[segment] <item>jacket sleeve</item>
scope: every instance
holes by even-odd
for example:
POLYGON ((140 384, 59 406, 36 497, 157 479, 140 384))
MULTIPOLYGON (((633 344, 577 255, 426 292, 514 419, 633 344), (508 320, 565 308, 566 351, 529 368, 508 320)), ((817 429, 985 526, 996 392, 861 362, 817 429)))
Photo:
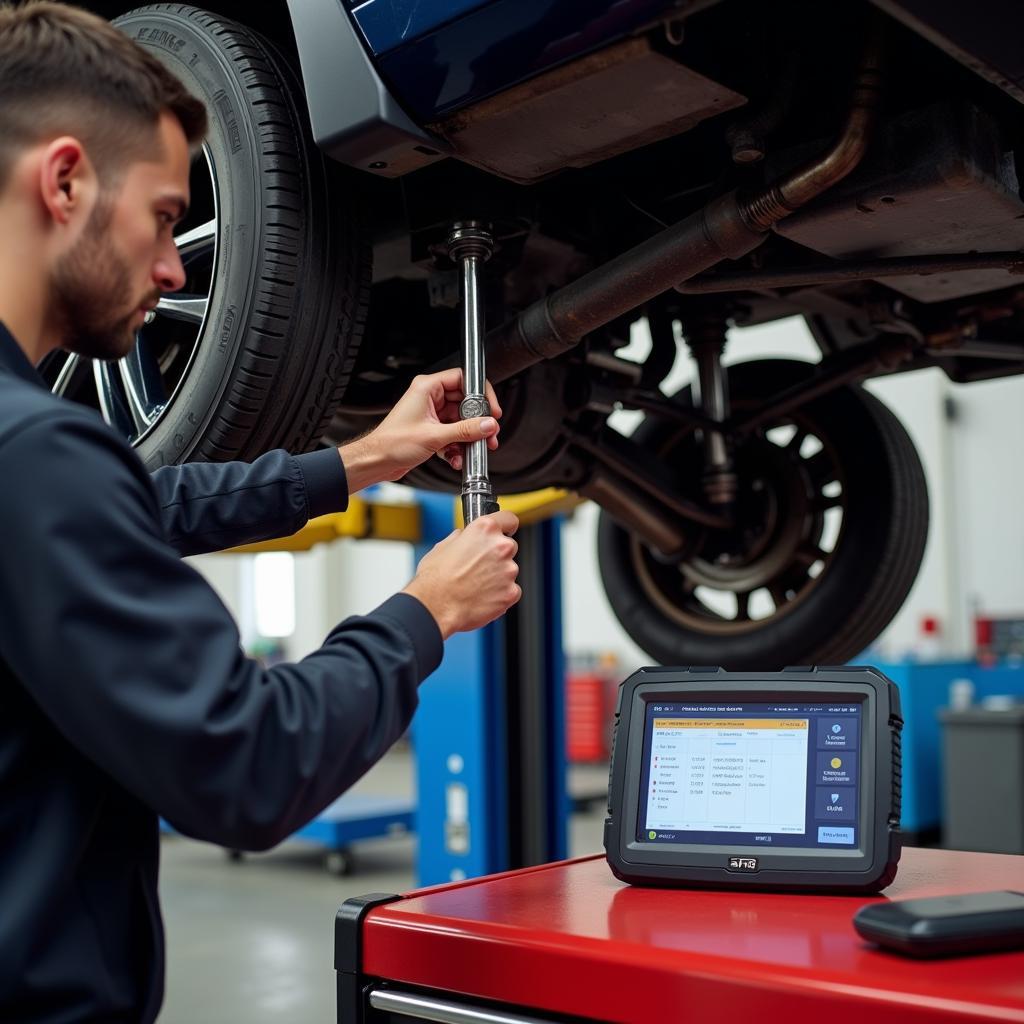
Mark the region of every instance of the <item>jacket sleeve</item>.
POLYGON ((348 496, 344 467, 336 449, 331 448, 296 457, 279 450, 265 454, 253 462, 195 463, 158 469, 151 474, 158 501, 164 534, 168 542, 183 556, 222 550, 237 545, 286 536, 298 531, 312 517, 347 508, 348 496))
POLYGON ((417 686, 440 662, 442 647, 437 625, 423 606, 409 595, 397 594, 369 615, 346 619, 329 634, 321 648, 298 663, 265 669, 242 654, 234 622, 209 585, 164 542, 157 502, 147 473, 124 443, 83 411, 81 418, 41 419, 0 444, 5 493, 0 505, 0 528, 9 545, 0 564, 0 655, 66 740, 187 835, 242 849, 265 849, 294 832, 364 773, 404 731, 417 704, 417 686))

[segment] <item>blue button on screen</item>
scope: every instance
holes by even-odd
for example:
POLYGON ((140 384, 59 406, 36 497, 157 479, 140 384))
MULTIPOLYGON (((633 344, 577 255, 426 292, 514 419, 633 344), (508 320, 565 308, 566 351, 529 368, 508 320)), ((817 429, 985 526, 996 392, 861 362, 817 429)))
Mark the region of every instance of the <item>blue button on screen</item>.
POLYGON ((854 829, 850 828, 818 826, 818 843, 842 844, 853 845, 854 841, 854 829))

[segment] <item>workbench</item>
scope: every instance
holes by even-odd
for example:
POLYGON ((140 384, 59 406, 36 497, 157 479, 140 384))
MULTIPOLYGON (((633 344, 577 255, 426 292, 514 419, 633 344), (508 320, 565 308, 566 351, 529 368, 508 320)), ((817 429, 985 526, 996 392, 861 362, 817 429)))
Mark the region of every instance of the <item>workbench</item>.
POLYGON ((879 951, 857 936, 850 922, 857 908, 872 901, 1000 889, 1024 890, 1024 857, 911 848, 904 851, 897 880, 880 898, 635 888, 615 880, 602 855, 560 862, 423 890, 401 897, 373 896, 347 902, 339 911, 335 936, 340 1020, 350 1024, 417 1021, 492 1022, 589 1020, 635 1024, 775 1024, 925 1024, 986 1021, 1024 1022, 1024 951, 919 962, 879 951))

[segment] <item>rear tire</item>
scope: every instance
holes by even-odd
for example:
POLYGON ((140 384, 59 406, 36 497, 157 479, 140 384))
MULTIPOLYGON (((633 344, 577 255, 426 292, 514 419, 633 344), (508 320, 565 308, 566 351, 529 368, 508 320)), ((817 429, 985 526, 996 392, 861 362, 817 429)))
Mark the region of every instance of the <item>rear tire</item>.
MULTIPOLYGON (((902 605, 918 573, 927 537, 928 501, 925 477, 913 443, 900 422, 879 400, 858 386, 847 386, 811 402, 747 440, 734 454, 748 514, 733 538, 712 532, 697 537, 682 562, 668 566, 603 512, 598 531, 599 563, 606 592, 616 616, 636 643, 664 665, 716 665, 735 670, 777 670, 791 665, 840 664, 861 653, 882 631, 902 605), (766 616, 730 617, 710 609, 694 579, 702 579, 706 594, 718 579, 720 592, 735 591, 738 610, 742 595, 763 590, 776 609, 766 616), (842 508, 841 522, 831 548, 826 540, 829 508, 842 508), (820 456, 800 456, 808 438, 820 442, 820 456), (788 447, 771 438, 792 429, 797 440, 788 447)), ((766 360, 736 365, 728 371, 733 408, 759 403, 806 378, 813 368, 810 364, 766 360)), ((700 444, 692 432, 650 420, 638 429, 635 438, 661 455, 667 470, 692 487, 700 475, 700 444)), ((691 400, 688 390, 676 398, 687 405, 691 400)))

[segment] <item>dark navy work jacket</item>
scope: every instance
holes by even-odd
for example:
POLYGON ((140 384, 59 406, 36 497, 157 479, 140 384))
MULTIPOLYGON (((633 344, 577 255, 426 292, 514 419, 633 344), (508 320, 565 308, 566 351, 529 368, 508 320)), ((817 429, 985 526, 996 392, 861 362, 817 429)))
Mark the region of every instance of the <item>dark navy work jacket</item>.
POLYGON ((163 993, 163 936, 157 898, 158 814, 186 835, 238 849, 270 848, 312 818, 369 768, 406 729, 417 702, 417 686, 438 664, 443 650, 436 622, 415 598, 397 594, 368 616, 350 618, 332 630, 321 648, 298 663, 265 669, 242 654, 235 623, 212 589, 181 557, 291 533, 313 516, 346 507, 345 474, 335 449, 295 457, 275 451, 250 464, 194 464, 148 473, 128 445, 93 411, 51 395, 9 333, 0 324, 0 1022, 152 1022, 163 993))

